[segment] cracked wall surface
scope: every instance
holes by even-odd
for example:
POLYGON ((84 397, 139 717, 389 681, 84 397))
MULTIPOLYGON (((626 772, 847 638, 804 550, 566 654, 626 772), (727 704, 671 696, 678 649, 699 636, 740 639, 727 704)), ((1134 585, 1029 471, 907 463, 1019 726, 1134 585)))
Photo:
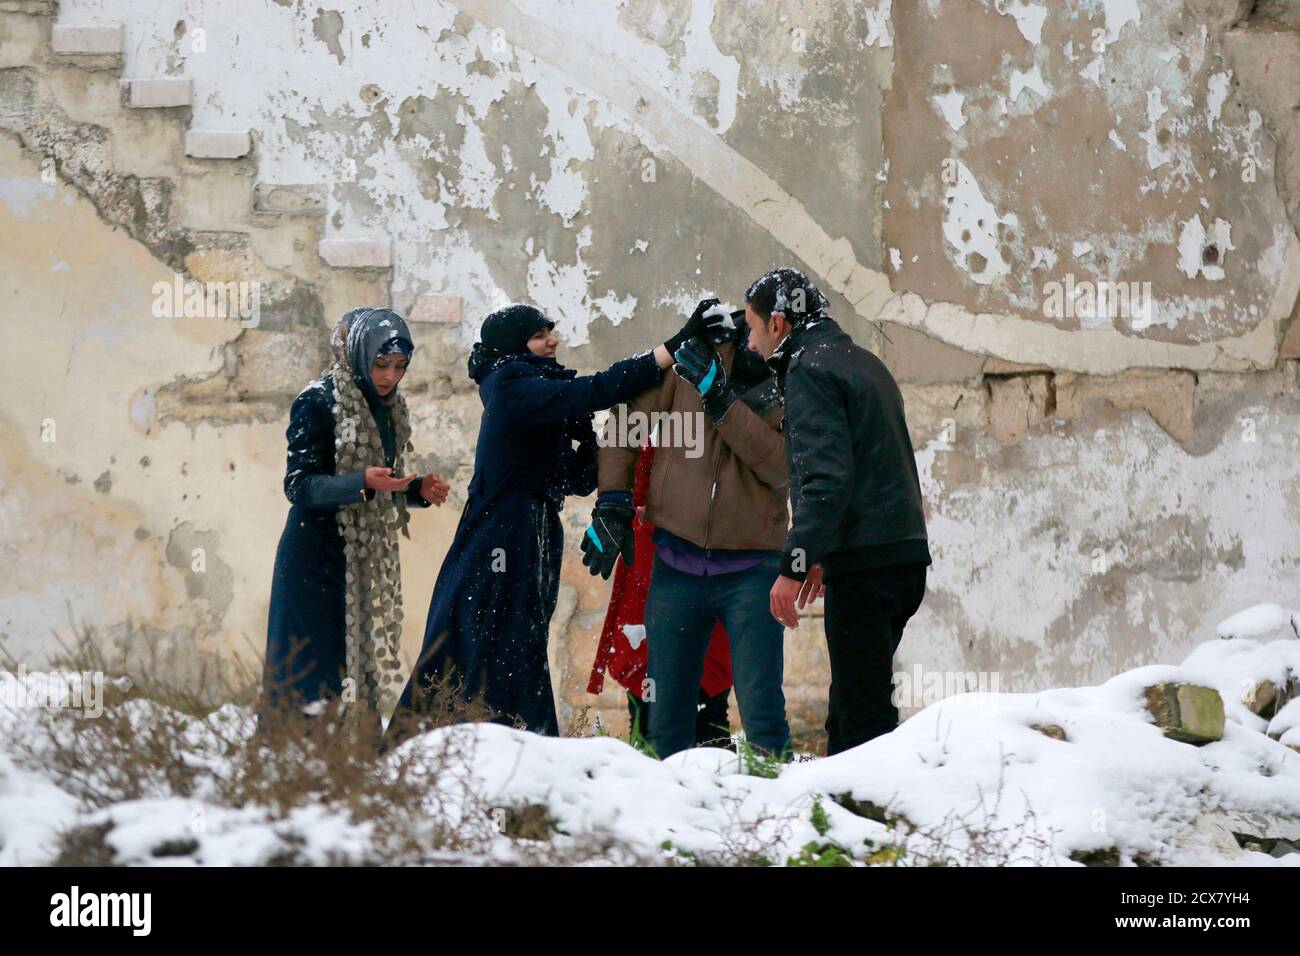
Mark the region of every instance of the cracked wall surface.
MULTIPOLYGON (((7 328, 36 326, 37 359, 11 348, 2 355, 0 630, 19 654, 38 659, 70 617, 112 633, 141 625, 214 655, 260 651, 275 542, 283 521, 283 431, 291 398, 325 364, 327 327, 349 306, 386 303, 413 317, 419 351, 404 386, 412 400, 417 462, 452 478, 452 507, 419 515, 403 556, 407 655, 417 651, 425 606, 472 469, 479 405, 463 363, 483 315, 506 300, 532 299, 558 320, 564 361, 586 372, 663 339, 702 295, 738 301, 749 280, 777 264, 794 263, 815 276, 847 330, 883 356, 902 385, 924 483, 934 559, 926 601, 899 653, 899 666, 1000 672, 1008 690, 1103 678, 1113 670, 1177 654, 1202 637, 1195 622, 1295 591, 1300 257, 1300 9, 1282 0, 795 2, 484 0, 311 4, 288 0, 230 10, 216 0, 161 0, 147 9, 119 0, 0 0, 0 312, 7 328), (152 288, 175 277, 258 284, 260 320, 154 317, 152 288), (123 28, 121 53, 55 54, 53 26, 123 28), (131 79, 189 80, 190 106, 128 108, 131 79), (252 152, 228 160, 189 155, 187 131, 250 131, 252 152), (366 248, 351 265, 320 243, 366 248)), ((608 724, 622 726, 622 702, 612 689, 594 701, 583 693, 608 590, 569 554, 550 651, 564 720, 592 702, 608 724)), ((811 740, 823 712, 828 669, 817 615, 787 641, 787 691, 796 727, 811 740)), ((564 514, 572 547, 591 502, 574 500, 564 514)))

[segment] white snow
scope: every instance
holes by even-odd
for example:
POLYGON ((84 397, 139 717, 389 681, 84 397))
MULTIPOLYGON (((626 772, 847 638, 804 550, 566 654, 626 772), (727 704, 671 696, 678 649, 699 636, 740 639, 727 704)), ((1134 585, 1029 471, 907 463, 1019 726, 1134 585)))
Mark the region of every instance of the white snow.
POLYGON ((1230 616, 1219 623, 1215 631, 1222 639, 1250 638, 1255 639, 1294 636, 1300 637, 1300 615, 1295 614, 1276 604, 1267 603, 1253 606, 1230 616))
POLYGON ((642 624, 626 624, 621 627, 630 647, 635 650, 646 640, 646 627, 642 624))
MULTIPOLYGON (((1300 639, 1255 639, 1288 632, 1298 616, 1277 605, 1261 605, 1226 618, 1217 630, 1233 640, 1202 643, 1179 666, 1151 665, 1122 673, 1099 686, 1014 694, 964 694, 943 699, 912 716, 894 732, 837 756, 783 765, 774 777, 747 774, 740 758, 726 750, 697 748, 658 762, 613 737, 546 738, 488 723, 444 728, 410 740, 390 759, 434 753, 451 740, 468 746, 463 772, 432 777, 427 798, 428 822, 464 823, 456 802, 467 780, 490 807, 543 806, 556 824, 555 842, 605 836, 652 860, 688 853, 710 857, 746 840, 758 841, 773 862, 783 862, 810 842, 832 842, 860 862, 894 842, 906 846, 905 862, 922 860, 941 831, 966 861, 1065 864, 1090 851, 1119 851, 1122 863, 1300 865, 1300 853, 1276 858, 1237 848, 1231 830, 1296 839, 1300 826, 1300 698, 1266 722, 1243 705, 1244 689, 1266 678, 1283 687, 1300 677, 1300 639), (1164 738, 1145 710, 1144 688, 1168 680, 1214 686, 1224 698, 1227 721, 1222 740, 1198 747, 1164 738), (916 825, 891 831, 835 802, 845 796, 891 809, 916 825), (820 836, 811 818, 814 801, 820 802, 829 826, 820 836), (959 820, 985 831, 974 845, 959 820), (1059 728, 1063 741, 1034 728, 1059 728)), ((88 811, 45 770, 22 767, 0 750, 0 865, 48 864, 60 830, 79 825, 110 824, 105 840, 117 862, 139 865, 257 865, 294 845, 301 862, 374 860, 378 838, 370 824, 351 822, 342 809, 311 803, 277 817, 261 806, 221 806, 201 780, 188 798, 168 793, 160 782, 147 797, 88 811), (181 848, 161 857, 154 852, 165 841, 181 848)), ((0 673, 0 700, 51 700, 49 686, 76 686, 63 675, 0 673)), ((225 761, 204 721, 185 731, 186 762, 206 772, 222 774, 225 761)), ((47 733, 32 706, 0 707, 0 726, 47 733)), ((512 839, 501 833, 470 862, 514 861, 512 839)), ((215 713, 226 731, 253 732, 250 714, 232 704, 215 713)), ((143 725, 161 705, 135 700, 122 705, 143 725)))

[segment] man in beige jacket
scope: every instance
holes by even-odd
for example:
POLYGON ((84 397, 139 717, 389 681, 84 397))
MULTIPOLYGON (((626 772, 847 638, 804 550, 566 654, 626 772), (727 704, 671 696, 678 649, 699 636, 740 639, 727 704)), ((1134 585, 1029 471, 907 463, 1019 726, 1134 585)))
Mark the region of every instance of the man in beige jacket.
POLYGON ((584 563, 607 579, 619 554, 630 565, 633 547, 631 489, 641 442, 625 438, 653 427, 656 447, 644 518, 655 526, 656 553, 645 615, 648 662, 649 743, 661 758, 694 745, 696 708, 704 658, 716 620, 722 621, 729 635, 733 675, 742 724, 749 744, 764 752, 785 756, 791 748, 783 692, 783 626, 770 615, 769 593, 780 571, 780 553, 788 528, 788 467, 781 427, 782 403, 769 369, 743 342, 744 323, 718 307, 716 300, 703 301, 686 327, 704 333, 670 345, 678 362, 660 385, 613 409, 598 458, 598 499, 583 543, 584 563))

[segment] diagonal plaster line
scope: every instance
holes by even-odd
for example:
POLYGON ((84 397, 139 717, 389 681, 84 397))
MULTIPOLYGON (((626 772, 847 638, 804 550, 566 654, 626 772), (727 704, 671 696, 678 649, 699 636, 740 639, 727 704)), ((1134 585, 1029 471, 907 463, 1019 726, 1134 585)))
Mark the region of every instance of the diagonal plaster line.
POLYGON ((499 29, 519 47, 558 70, 578 85, 622 110, 629 119, 680 160, 698 178, 751 219, 845 297, 862 319, 902 324, 969 352, 1081 373, 1108 374, 1138 367, 1235 370, 1272 367, 1277 360, 1279 328, 1300 293, 1300 240, 1292 233, 1278 288, 1265 316, 1255 328, 1238 336, 1194 344, 1169 343, 1124 334, 1115 329, 1069 330, 1008 314, 974 314, 959 304, 944 302, 928 304, 916 293, 897 294, 890 288, 888 276, 859 264, 847 238, 832 239, 800 203, 761 169, 655 89, 634 77, 612 54, 522 13, 510 0, 448 0, 454 6, 489 29, 499 29))

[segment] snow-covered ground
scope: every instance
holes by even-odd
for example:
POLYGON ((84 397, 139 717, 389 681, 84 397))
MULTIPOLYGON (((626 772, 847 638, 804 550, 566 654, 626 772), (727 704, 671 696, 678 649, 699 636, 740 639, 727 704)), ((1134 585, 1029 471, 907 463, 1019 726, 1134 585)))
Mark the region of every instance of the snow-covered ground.
MULTIPOLYGON (((1233 832, 1300 842, 1300 697, 1264 719, 1252 694, 1264 679, 1285 690, 1300 678, 1300 616, 1266 604, 1224 621, 1219 640, 1198 646, 1181 665, 1147 666, 1123 673, 1099 686, 1024 694, 968 694, 944 699, 908 719, 897 731, 841 755, 786 764, 764 777, 730 751, 701 748, 659 762, 610 737, 550 739, 489 724, 448 727, 411 740, 389 760, 427 758, 443 772, 429 777, 426 802, 409 826, 473 834, 458 846, 417 857, 425 862, 794 862, 832 858, 874 863, 948 862, 1076 865, 1078 860, 1165 864, 1300 865, 1300 853, 1242 850, 1233 832), (1162 682, 1187 682, 1216 688, 1224 699, 1226 723, 1222 739, 1199 747, 1165 738, 1146 710, 1144 688, 1162 682), (522 839, 510 822, 530 813, 542 821, 543 840, 522 839), (543 845, 556 856, 528 855, 543 845)), ((260 864, 277 857, 303 863, 409 861, 371 821, 354 822, 342 807, 314 803, 277 813, 267 807, 222 805, 211 782, 226 771, 219 738, 252 733, 248 712, 229 704, 214 715, 220 735, 200 720, 188 724, 180 758, 200 771, 194 793, 181 798, 157 783, 148 797, 90 809, 75 786, 0 751, 0 864, 44 864, 56 857, 59 831, 96 826, 113 861, 141 865, 260 864)), ((75 674, 0 674, 0 720, 11 733, 44 734, 39 702, 76 696, 75 674)), ((131 699, 132 719, 145 732, 158 718, 155 702, 131 699)))

